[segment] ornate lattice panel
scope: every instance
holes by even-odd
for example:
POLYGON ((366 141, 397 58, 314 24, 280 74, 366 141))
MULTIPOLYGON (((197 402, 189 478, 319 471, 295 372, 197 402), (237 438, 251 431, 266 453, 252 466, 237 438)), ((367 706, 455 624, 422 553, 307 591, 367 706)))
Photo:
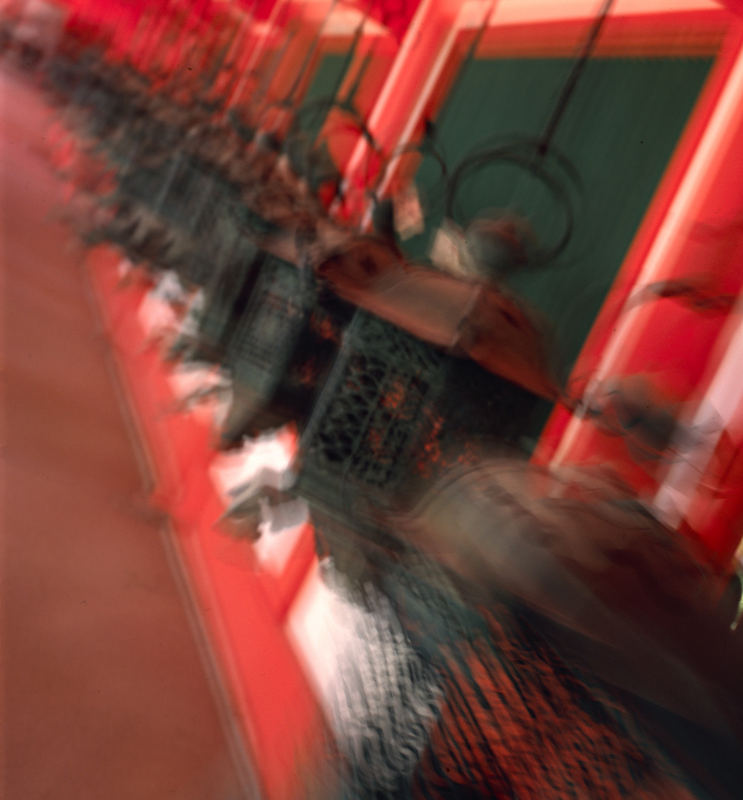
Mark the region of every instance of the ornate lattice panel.
POLYGON ((281 379, 304 322, 305 312, 300 271, 293 265, 267 255, 263 261, 257 281, 227 349, 227 363, 236 381, 249 386, 255 394, 261 397, 270 397, 281 379))
POLYGON ((320 395, 302 440, 302 466, 299 490, 311 500, 334 508, 340 504, 353 504, 353 497, 360 492, 372 491, 385 493, 394 489, 408 470, 416 447, 424 440, 434 424, 433 405, 445 382, 446 359, 442 354, 396 327, 363 312, 358 312, 345 335, 343 345, 330 375, 320 395))

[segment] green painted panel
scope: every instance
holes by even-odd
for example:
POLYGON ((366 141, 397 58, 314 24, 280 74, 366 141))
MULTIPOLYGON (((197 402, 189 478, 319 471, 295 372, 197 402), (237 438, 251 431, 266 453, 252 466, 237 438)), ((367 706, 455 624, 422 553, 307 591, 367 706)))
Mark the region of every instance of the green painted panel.
MULTIPOLYGON (((539 270, 514 277, 512 287, 539 308, 554 325, 559 353, 565 372, 576 358, 639 225, 703 85, 713 60, 706 58, 594 58, 587 65, 554 138, 554 145, 567 155, 581 176, 583 187, 573 238, 559 261, 539 270)), ((566 59, 473 60, 437 121, 437 136, 451 169, 473 150, 492 137, 538 137, 548 122, 573 61, 566 59)), ((555 233, 561 224, 559 212, 543 190, 522 170, 489 165, 460 186, 458 206, 465 220, 483 208, 510 207, 527 214, 541 233, 555 233)), ((422 164, 418 177, 422 182, 434 180, 435 166, 422 164)), ((419 239, 408 246, 411 254, 423 255, 430 242, 419 239)))
MULTIPOLYGON (((340 54, 327 54, 322 58, 304 97, 302 103, 304 105, 316 100, 328 98, 333 95, 342 78, 346 68, 347 56, 344 52, 340 54)), ((318 133, 324 122, 327 112, 327 108, 303 118, 302 127, 312 139, 318 133)))

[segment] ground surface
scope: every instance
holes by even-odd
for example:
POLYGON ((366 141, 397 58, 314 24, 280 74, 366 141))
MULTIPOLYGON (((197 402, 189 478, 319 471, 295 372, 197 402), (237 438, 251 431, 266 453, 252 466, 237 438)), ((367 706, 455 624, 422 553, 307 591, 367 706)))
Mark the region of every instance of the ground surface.
POLYGON ((49 218, 59 195, 55 181, 37 153, 50 119, 38 92, 11 71, 0 71, 0 286, 3 298, 1 364, 4 395, 1 444, 4 493, 1 575, 4 765, 5 788, 0 794, 8 800, 167 800, 229 800, 255 796, 241 777, 182 592, 171 568, 159 520, 146 513, 143 475, 112 376, 106 342, 100 331, 81 268, 81 257, 66 229, 49 218))

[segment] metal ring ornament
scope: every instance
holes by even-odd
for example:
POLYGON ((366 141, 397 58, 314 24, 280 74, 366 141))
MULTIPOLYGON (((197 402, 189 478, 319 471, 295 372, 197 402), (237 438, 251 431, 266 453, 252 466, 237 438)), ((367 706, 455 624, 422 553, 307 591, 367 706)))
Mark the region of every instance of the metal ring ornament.
POLYGON ((440 168, 441 172, 440 183, 435 185, 440 187, 444 194, 449 182, 448 169, 444 157, 428 138, 418 142, 408 142, 398 146, 390 154, 382 163, 375 186, 369 190, 369 198, 375 207, 380 203, 379 188, 389 168, 393 161, 409 153, 419 153, 422 157, 431 156, 440 168))
POLYGON ((458 224, 462 224, 457 218, 457 196, 464 180, 484 167, 498 162, 513 165, 529 173, 544 186, 564 215, 564 228, 554 242, 537 249, 529 256, 529 265, 542 266, 557 258, 566 248, 574 232, 576 213, 571 190, 581 190, 580 176, 567 157, 552 148, 543 155, 540 151, 540 140, 527 138, 508 142, 491 148, 479 150, 463 160, 453 172, 446 190, 446 216, 458 224))
MULTIPOLYGON (((283 148, 287 151, 293 140, 300 140, 306 129, 303 123, 310 114, 318 112, 321 116, 320 130, 333 109, 337 109, 350 117, 347 124, 347 129, 355 131, 361 135, 373 152, 381 157, 382 153, 365 121, 354 106, 350 103, 330 97, 325 97, 309 101, 298 108, 290 125, 283 148)), ((318 143, 316 140, 308 152, 308 156, 316 150, 318 143)), ((330 135, 340 128, 335 128, 329 131, 330 135)))

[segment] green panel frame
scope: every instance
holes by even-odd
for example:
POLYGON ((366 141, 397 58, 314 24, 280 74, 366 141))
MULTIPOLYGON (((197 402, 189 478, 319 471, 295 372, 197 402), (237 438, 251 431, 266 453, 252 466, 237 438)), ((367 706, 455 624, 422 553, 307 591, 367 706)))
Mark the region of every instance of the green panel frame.
MULTIPOLYGON (((580 174, 583 187, 572 240, 558 260, 538 270, 518 274, 510 282, 514 290, 534 304, 551 321, 564 371, 574 362, 613 281, 672 154, 713 62, 711 58, 591 58, 576 88, 553 141, 580 174)), ((565 58, 472 60, 437 121, 437 138, 451 171, 470 153, 489 140, 539 136, 549 120, 562 87, 574 62, 565 58)), ((526 213, 539 231, 555 234, 559 214, 545 192, 522 170, 491 165, 461 183, 457 204, 463 219, 471 218, 479 209, 509 207, 526 213)), ((426 254, 431 241, 417 240, 408 251, 421 256, 426 254)), ((423 163, 416 179, 424 180, 434 165, 423 163)))

